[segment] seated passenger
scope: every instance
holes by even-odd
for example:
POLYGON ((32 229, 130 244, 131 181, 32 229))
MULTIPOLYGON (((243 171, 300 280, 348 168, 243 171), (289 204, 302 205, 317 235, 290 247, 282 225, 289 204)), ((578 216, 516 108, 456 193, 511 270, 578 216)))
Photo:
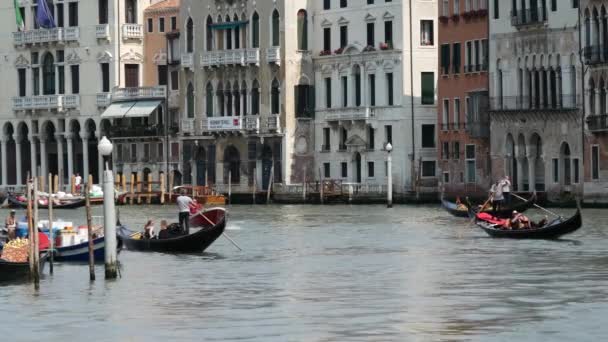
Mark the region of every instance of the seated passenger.
POLYGON ((166 239, 170 237, 168 228, 167 221, 165 220, 161 220, 160 226, 160 230, 157 238, 160 239, 166 239))
POLYGON ((148 220, 148 221, 144 227, 144 231, 143 236, 145 239, 150 239, 154 238, 154 227, 153 222, 152 220, 148 220))
POLYGON ((515 229, 525 229, 530 228, 530 220, 524 215, 514 210, 512 213, 511 223, 511 227, 515 229))
POLYGON ((548 224, 548 217, 545 215, 543 219, 542 219, 536 223, 532 223, 532 228, 541 228, 548 224))

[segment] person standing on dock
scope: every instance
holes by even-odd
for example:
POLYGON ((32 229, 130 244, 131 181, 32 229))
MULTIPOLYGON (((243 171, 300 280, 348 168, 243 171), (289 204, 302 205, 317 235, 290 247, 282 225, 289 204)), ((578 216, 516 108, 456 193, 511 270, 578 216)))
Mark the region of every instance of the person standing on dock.
POLYGON ((178 206, 179 210, 179 223, 182 229, 186 235, 189 234, 189 224, 190 208, 195 205, 195 204, 192 198, 186 195, 185 190, 182 190, 179 197, 177 197, 176 202, 178 206))
POLYGON ((80 193, 81 191, 82 177, 78 174, 80 173, 76 173, 75 177, 74 178, 74 182, 75 188, 77 193, 80 193))
POLYGON ((16 221, 15 214, 16 214, 15 210, 11 210, 5 221, 5 228, 7 229, 8 235, 8 241, 10 241, 16 238, 16 221))

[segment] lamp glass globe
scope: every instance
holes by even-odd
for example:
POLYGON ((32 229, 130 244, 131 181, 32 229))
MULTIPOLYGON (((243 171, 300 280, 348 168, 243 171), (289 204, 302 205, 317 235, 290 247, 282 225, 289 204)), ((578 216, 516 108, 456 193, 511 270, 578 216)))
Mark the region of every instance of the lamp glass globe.
POLYGON ((98 145, 98 149, 99 153, 103 156, 109 156, 112 152, 113 148, 113 144, 108 140, 106 136, 103 136, 98 145))

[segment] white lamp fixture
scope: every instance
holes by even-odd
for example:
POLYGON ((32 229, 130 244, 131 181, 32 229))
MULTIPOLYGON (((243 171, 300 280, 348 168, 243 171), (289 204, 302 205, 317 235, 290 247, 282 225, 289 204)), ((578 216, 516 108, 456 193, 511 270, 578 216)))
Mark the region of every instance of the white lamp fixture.
POLYGON ((112 152, 113 148, 113 144, 108 140, 106 136, 103 136, 98 145, 98 150, 101 155, 105 157, 109 156, 112 152))
POLYGON ((390 153, 392 151, 393 147, 391 143, 389 143, 391 142, 387 143, 385 147, 386 151, 390 153))

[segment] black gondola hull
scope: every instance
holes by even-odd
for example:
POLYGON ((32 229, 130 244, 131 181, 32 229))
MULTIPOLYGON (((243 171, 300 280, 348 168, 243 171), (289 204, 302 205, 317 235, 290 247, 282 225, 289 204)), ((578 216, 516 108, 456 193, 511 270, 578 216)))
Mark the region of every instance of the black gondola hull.
POLYGON ((500 238, 525 239, 556 239, 562 236, 577 231, 582 225, 582 217, 579 209, 576 214, 570 218, 566 220, 548 225, 540 228, 530 229, 521 229, 513 230, 494 228, 492 224, 488 222, 480 220, 476 221, 477 225, 489 235, 493 237, 500 238))
MULTIPOLYGON (((31 279, 30 269, 29 262, 21 263, 13 262, 9 262, 5 260, 0 259, 0 282, 5 282, 27 280, 31 279)), ((41 273, 48 258, 48 253, 42 253, 40 256, 40 264, 39 269, 41 273)))
MULTIPOLYGON (((529 199, 524 202, 519 203, 507 208, 496 211, 488 210, 483 211, 496 217, 501 218, 507 218, 511 217, 513 211, 515 210, 522 213, 534 206, 536 198, 536 194, 533 194, 529 199)), ((448 212, 454 216, 459 217, 471 217, 470 210, 466 211, 457 209, 457 204, 452 202, 442 199, 442 205, 448 212)), ((467 208, 476 208, 473 206, 469 203, 467 203, 467 208)))
MULTIPOLYGON (((70 209, 77 208, 85 206, 86 202, 85 199, 75 199, 63 204, 54 204, 52 209, 70 209)), ((27 201, 20 201, 15 197, 9 194, 8 200, 10 207, 15 208, 27 208, 27 201)), ((48 205, 37 204, 40 209, 48 209, 48 205)))

